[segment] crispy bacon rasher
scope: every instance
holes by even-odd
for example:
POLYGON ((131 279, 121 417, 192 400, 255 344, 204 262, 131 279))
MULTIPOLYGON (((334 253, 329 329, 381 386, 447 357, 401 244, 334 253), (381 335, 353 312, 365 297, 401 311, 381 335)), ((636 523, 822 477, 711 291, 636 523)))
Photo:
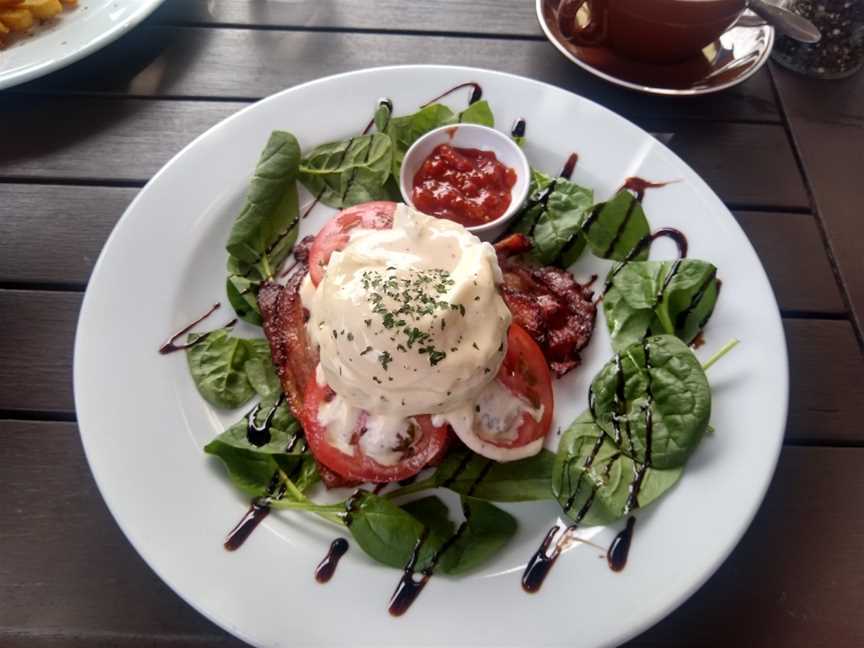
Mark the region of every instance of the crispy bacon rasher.
POLYGON ((520 256, 531 249, 531 241, 523 234, 513 234, 496 243, 495 247, 503 274, 502 295, 513 316, 513 320, 527 330, 542 349, 552 371, 559 378, 582 363, 579 352, 589 343, 593 331, 596 317, 596 306, 593 300, 593 291, 586 285, 579 284, 569 272, 553 266, 538 266, 520 256))
MULTIPOLYGON (((291 410, 299 420, 303 405, 303 392, 310 379, 314 378, 319 355, 309 342, 305 327, 306 315, 300 299, 299 288, 307 272, 305 258, 295 255, 299 263, 291 272, 284 286, 272 280, 261 285, 258 296, 258 302, 263 322, 264 331, 270 345, 272 361, 291 410)), ((316 460, 319 475, 327 488, 355 486, 358 482, 348 481, 316 460)))

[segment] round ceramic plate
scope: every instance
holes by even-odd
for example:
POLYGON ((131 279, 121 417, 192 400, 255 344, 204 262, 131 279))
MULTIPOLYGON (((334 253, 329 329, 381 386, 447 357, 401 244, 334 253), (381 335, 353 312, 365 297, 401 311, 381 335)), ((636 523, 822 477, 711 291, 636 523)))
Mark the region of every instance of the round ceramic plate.
POLYGON ((742 82, 757 72, 768 60, 774 42, 774 29, 764 24, 749 10, 716 41, 705 48, 699 55, 680 63, 664 65, 636 62, 620 55, 607 47, 586 47, 577 45, 565 37, 559 24, 558 9, 563 0, 536 0, 536 12, 539 23, 546 36, 564 56, 589 72, 614 84, 647 93, 663 95, 700 95, 721 91, 742 82))
POLYGON ((16 39, 6 49, 0 49, 0 89, 20 84, 66 66, 107 45, 138 24, 160 5, 163 0, 80 0, 78 7, 66 10, 55 19, 37 28, 30 34, 16 39))
MULTIPOLYGON (((759 506, 776 464, 786 417, 788 377, 784 337, 774 296, 755 252, 735 220, 710 188, 666 147, 634 125, 591 101, 529 79, 475 69, 433 65, 371 69, 323 79, 284 91, 238 113, 204 134, 169 162, 141 192, 114 230, 95 268, 81 312, 75 351, 75 389, 79 423, 87 456, 100 489, 117 522, 140 554, 175 591, 210 619, 250 643, 263 646, 328 645, 611 645, 624 641, 668 614, 712 574, 738 541, 759 506), (563 555, 538 594, 528 596, 519 585, 524 566, 561 511, 554 501, 503 505, 519 519, 519 532, 500 554, 475 572, 460 578, 434 577, 406 616, 393 619, 386 608, 400 573, 375 563, 353 545, 330 584, 317 585, 312 571, 341 529, 297 513, 273 513, 236 553, 223 550, 225 534, 246 511, 249 502, 230 485, 219 462, 201 452, 203 446, 242 414, 212 409, 197 393, 182 354, 159 356, 156 348, 172 332, 225 298, 225 242, 261 150, 272 129, 292 130, 305 148, 356 134, 366 125, 379 97, 391 97, 397 114, 407 114, 451 86, 468 81, 479 82, 501 128, 524 116, 527 123, 526 155, 534 166, 553 174, 572 151, 580 154, 574 181, 593 188, 598 199, 609 197, 629 175, 675 183, 649 192, 643 203, 653 227, 678 227, 690 237, 691 255, 717 264, 724 287, 698 356, 705 359, 733 336, 743 343, 709 371, 714 397, 712 424, 716 431, 701 443, 679 484, 664 499, 640 513, 628 567, 613 574, 597 547, 577 542, 563 555)), ((568 425, 585 408, 588 382, 612 353, 602 314, 582 366, 556 384, 556 428, 568 425)), ((581 279, 607 271, 610 263, 587 258, 572 270, 581 279)), ((585 528, 580 535, 604 547, 620 527, 585 528)), ((316 231, 333 211, 319 206, 305 222, 301 236, 316 231)), ((673 254, 672 246, 659 242, 651 251, 656 258, 673 254)), ((454 107, 465 107, 468 89, 447 98, 454 107)), ((231 316, 228 306, 207 323, 215 328, 231 316)), ((252 326, 238 332, 261 336, 252 326)))

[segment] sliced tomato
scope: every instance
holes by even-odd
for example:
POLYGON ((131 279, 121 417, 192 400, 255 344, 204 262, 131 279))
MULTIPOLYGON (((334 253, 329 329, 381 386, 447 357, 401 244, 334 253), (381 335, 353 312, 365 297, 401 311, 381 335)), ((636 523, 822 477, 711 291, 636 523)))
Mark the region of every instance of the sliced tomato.
POLYGON ((324 274, 324 270, 333 252, 344 249, 349 240, 350 231, 358 227, 368 229, 387 229, 392 227, 393 219, 396 203, 389 201, 374 201, 353 206, 342 211, 326 224, 322 228, 316 236, 311 248, 309 255, 310 276, 313 284, 318 285, 324 274))
POLYGON ((515 448, 524 446, 545 437, 551 427, 554 405, 554 399, 551 374, 548 365, 541 349, 525 329, 516 324, 512 324, 508 333, 508 349, 496 379, 502 383, 514 394, 530 402, 533 408, 538 409, 542 408, 542 414, 539 421, 526 412, 523 417, 516 437, 509 441, 494 441, 483 439, 488 443, 504 448, 515 448))
MULTIPOLYGON (((383 465, 363 453, 358 445, 354 445, 354 454, 348 454, 328 443, 326 428, 318 423, 318 412, 322 404, 333 397, 333 392, 326 386, 321 387, 313 377, 306 389, 304 399, 303 424, 307 441, 314 456, 323 465, 347 479, 365 482, 384 483, 403 480, 416 474, 432 461, 439 458, 449 440, 449 426, 433 426, 429 415, 413 417, 416 424, 414 430, 414 440, 403 459, 394 465, 383 465)), ((357 421, 357 435, 361 433, 365 418, 363 413, 357 421)))

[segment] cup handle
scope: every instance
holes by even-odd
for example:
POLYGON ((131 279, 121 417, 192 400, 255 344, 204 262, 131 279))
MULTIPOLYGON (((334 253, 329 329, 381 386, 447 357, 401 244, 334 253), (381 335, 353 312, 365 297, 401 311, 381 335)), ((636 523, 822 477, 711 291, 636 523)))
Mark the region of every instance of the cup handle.
POLYGON ((564 37, 578 45, 589 46, 598 46, 604 44, 608 36, 608 21, 606 8, 599 8, 593 0, 562 0, 558 10, 558 27, 564 37), (580 25, 577 19, 579 12, 586 8, 590 14, 587 24, 580 25))

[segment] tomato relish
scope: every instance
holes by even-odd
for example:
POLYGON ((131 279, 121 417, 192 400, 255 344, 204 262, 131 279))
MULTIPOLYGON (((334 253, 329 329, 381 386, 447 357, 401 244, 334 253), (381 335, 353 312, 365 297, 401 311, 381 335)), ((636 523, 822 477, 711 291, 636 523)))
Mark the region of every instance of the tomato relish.
POLYGON ((415 208, 428 214, 451 220, 466 226, 480 225, 493 221, 503 215, 511 204, 511 190, 517 179, 516 172, 499 161, 494 152, 468 148, 457 148, 445 143, 435 148, 422 164, 414 176, 412 198, 415 208))

